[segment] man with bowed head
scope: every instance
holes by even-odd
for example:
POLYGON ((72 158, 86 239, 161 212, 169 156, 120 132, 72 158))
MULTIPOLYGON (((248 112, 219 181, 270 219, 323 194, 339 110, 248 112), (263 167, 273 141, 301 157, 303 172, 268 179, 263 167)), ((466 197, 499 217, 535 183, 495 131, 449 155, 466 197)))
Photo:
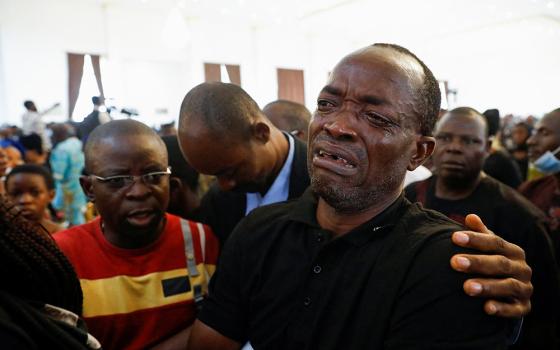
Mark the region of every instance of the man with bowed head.
MULTIPOLYGON (((482 233, 467 231, 442 215, 410 203, 402 196, 402 184, 406 171, 415 169, 432 153, 435 143, 431 133, 439 110, 440 96, 437 82, 427 67, 409 51, 396 45, 376 44, 348 55, 335 68, 327 84, 321 91, 309 131, 308 162, 311 186, 299 199, 255 209, 237 226, 226 244, 205 305, 194 326, 189 343, 192 349, 237 349, 248 340, 257 349, 352 349, 367 348, 484 349, 506 348, 505 319, 486 315, 521 316, 529 310, 530 270, 525 264, 522 250, 491 234, 476 217, 469 217, 467 225, 482 233), (514 278, 493 280, 478 278, 465 281, 466 276, 453 271, 449 264, 464 272, 480 272, 492 276, 507 275, 514 278), (454 243, 498 255, 482 256, 452 245, 450 238, 454 231, 454 243), (462 289, 471 295, 512 298, 511 303, 468 297, 462 289)), ((197 169, 196 149, 180 127, 179 139, 186 158, 197 169)), ((256 121, 247 132, 258 132, 264 128, 256 121)), ((234 174, 244 167, 233 163, 228 172, 234 174)), ((193 126, 200 134, 207 130, 202 123, 193 126)), ((265 147, 268 138, 260 137, 261 147, 265 147)), ((214 157, 211 148, 205 157, 214 157)))

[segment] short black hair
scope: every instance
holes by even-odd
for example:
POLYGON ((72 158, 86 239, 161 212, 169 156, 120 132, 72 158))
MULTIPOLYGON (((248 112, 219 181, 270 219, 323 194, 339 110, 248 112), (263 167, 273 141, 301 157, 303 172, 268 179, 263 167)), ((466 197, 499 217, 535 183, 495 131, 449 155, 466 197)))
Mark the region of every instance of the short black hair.
POLYGON ((91 99, 93 104, 96 106, 100 106, 102 104, 103 98, 99 96, 93 96, 91 99))
POLYGON ((29 109, 35 106, 33 101, 29 100, 25 100, 27 101, 24 101, 24 107, 27 109, 29 109))
POLYGON ((431 71, 422 60, 421 60, 413 53, 407 49, 396 44, 382 43, 376 43, 371 46, 378 47, 388 48, 411 57, 419 63, 423 70, 424 76, 422 87, 417 91, 416 95, 418 102, 417 107, 420 114, 420 134, 429 136, 432 135, 435 124, 438 118, 441 102, 441 94, 438 82, 431 71))
POLYGON ((299 130, 306 131, 308 127, 311 118, 311 114, 307 108, 303 105, 292 101, 284 100, 277 100, 267 104, 263 109, 263 111, 270 107, 275 106, 281 106, 282 109, 281 118, 285 119, 291 130, 286 131, 299 130))
POLYGON ((195 191, 198 189, 199 181, 199 173, 193 168, 190 165, 185 159, 181 152, 179 145, 178 140, 176 135, 171 135, 167 136, 163 136, 162 139, 167 149, 169 160, 169 164, 171 168, 172 176, 178 177, 184 183, 192 190, 195 191))
POLYGON ((250 133, 252 123, 262 112, 256 102, 240 87, 234 84, 215 82, 207 82, 199 85, 188 92, 182 103, 180 113, 179 130, 186 130, 192 121, 202 121, 205 126, 208 130, 217 135, 239 135, 244 137, 250 133))
POLYGON ((489 136, 495 136, 499 130, 500 128, 500 113, 498 109, 489 109, 485 111, 482 114, 486 120, 488 125, 488 130, 489 136))
POLYGON ((44 180, 46 186, 48 190, 55 190, 55 185, 53 177, 49 170, 45 167, 40 165, 30 164, 23 164, 15 167, 6 175, 5 182, 6 188, 7 190, 8 181, 11 176, 18 174, 32 174, 41 176, 44 180))
POLYGON ((41 137, 37 134, 36 133, 32 133, 32 134, 21 136, 19 139, 19 141, 26 151, 30 150, 34 150, 35 151, 39 154, 43 154, 44 151, 41 137))

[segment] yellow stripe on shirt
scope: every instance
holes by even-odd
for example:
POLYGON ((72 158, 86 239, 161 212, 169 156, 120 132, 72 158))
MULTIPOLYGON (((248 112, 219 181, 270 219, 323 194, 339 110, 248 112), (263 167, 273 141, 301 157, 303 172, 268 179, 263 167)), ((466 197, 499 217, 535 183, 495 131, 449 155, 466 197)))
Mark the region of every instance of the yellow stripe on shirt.
POLYGON ((212 275, 215 269, 215 265, 198 264, 197 268, 200 273, 195 277, 190 277, 191 289, 187 292, 165 297, 163 292, 162 281, 169 279, 188 275, 186 268, 153 273, 140 276, 131 276, 121 275, 103 279, 90 280, 86 279, 80 279, 84 297, 83 317, 91 317, 130 313, 135 311, 168 305, 193 299, 193 285, 202 285, 203 291, 207 292, 208 281, 206 275, 212 275), (203 273, 205 268, 207 273, 203 273))

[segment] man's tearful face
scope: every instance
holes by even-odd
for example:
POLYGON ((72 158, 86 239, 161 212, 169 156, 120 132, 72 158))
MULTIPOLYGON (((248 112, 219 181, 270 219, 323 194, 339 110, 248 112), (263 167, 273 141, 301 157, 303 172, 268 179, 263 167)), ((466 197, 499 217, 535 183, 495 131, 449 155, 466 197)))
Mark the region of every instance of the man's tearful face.
POLYGON ((413 137, 418 127, 414 109, 414 97, 411 92, 416 81, 406 74, 401 66, 409 63, 397 63, 389 50, 377 49, 345 58, 334 70, 328 82, 319 95, 315 112, 310 127, 308 163, 313 191, 320 196, 332 207, 341 212, 359 212, 370 207, 381 198, 398 195, 414 147, 413 137))

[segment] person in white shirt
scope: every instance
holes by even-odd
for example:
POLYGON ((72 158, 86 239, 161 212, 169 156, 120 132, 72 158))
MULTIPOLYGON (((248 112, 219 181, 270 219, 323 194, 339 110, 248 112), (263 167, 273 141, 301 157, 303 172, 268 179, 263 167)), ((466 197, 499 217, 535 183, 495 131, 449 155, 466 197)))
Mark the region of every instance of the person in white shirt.
POLYGON ((59 105, 57 104, 45 111, 41 113, 39 113, 36 106, 33 101, 28 100, 24 102, 24 107, 26 108, 26 112, 22 116, 22 130, 24 135, 29 135, 34 133, 40 136, 42 140, 43 145, 43 149, 46 151, 50 150, 52 145, 47 130, 46 125, 42 118, 44 114, 45 114, 59 105))

